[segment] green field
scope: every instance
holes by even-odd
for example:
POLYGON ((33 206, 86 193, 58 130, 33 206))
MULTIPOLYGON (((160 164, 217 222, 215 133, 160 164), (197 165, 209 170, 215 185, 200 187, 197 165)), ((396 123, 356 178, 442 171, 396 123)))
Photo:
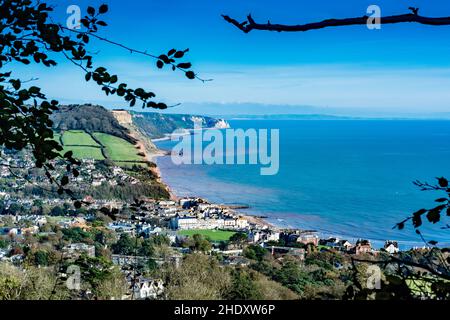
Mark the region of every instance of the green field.
POLYGON ((99 146, 92 138, 89 134, 83 131, 79 130, 72 130, 64 132, 63 139, 63 144, 66 146, 72 145, 81 146, 99 146))
POLYGON ((116 161, 142 161, 146 159, 136 154, 139 152, 134 145, 123 139, 108 134, 97 132, 93 134, 105 147, 108 155, 111 160, 116 161))
MULTIPOLYGON (((104 146, 108 158, 113 161, 118 165, 125 168, 131 168, 134 164, 147 167, 146 163, 141 163, 146 159, 143 157, 138 155, 139 150, 131 143, 121 138, 100 132, 93 133, 95 137, 101 144, 100 146, 87 132, 80 130, 68 130, 63 133, 62 139, 64 146, 63 154, 71 149, 75 158, 82 159, 87 159, 104 160, 105 158, 102 153, 101 147, 104 146)), ((54 139, 59 141, 60 133, 54 133, 54 139)))
POLYGON ((188 236, 192 236, 195 234, 199 234, 209 238, 212 241, 227 241, 237 232, 220 230, 214 230, 202 229, 200 230, 182 230, 178 232, 178 234, 188 236))
POLYGON ((69 150, 73 152, 73 154, 74 158, 79 159, 88 159, 103 160, 105 159, 101 153, 101 149, 96 147, 82 146, 65 146, 63 152, 62 151, 63 154, 69 150))

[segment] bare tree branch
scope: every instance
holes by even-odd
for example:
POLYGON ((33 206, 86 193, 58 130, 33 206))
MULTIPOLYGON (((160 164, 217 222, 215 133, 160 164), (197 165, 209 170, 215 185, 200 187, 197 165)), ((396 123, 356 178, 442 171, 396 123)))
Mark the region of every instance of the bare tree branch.
MULTIPOLYGON (((366 25, 370 17, 366 15, 359 17, 339 19, 329 19, 318 22, 294 25, 277 24, 267 23, 259 23, 255 22, 250 14, 249 14, 246 21, 241 23, 234 19, 226 15, 221 16, 228 22, 232 24, 245 33, 255 30, 285 32, 302 32, 330 27, 334 27, 358 25, 366 25)), ((426 17, 418 15, 418 8, 408 8, 414 13, 381 17, 379 22, 382 24, 408 23, 416 23, 434 26, 439 26, 450 25, 450 17, 426 17)))

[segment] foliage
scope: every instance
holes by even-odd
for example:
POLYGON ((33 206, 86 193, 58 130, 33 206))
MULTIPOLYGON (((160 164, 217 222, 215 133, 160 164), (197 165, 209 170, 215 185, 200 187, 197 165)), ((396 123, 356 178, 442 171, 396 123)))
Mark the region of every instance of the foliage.
POLYGON ((268 253, 266 249, 258 245, 249 245, 249 246, 245 248, 243 253, 245 257, 249 258, 250 259, 261 261, 268 253))
POLYGON ((22 270, 9 264, 3 263, 0 266, 0 300, 32 300, 67 299, 69 295, 67 288, 59 284, 54 272, 50 269, 30 267, 25 270, 22 270))
POLYGON ((242 232, 238 232, 234 234, 229 238, 229 241, 236 244, 241 245, 246 242, 248 237, 246 233, 242 232))
POLYGON ((63 148, 54 138, 52 129, 53 123, 50 117, 54 111, 58 110, 58 102, 54 100, 48 101, 45 95, 38 86, 27 86, 27 79, 13 79, 11 71, 5 69, 12 62, 27 66, 33 63, 47 67, 57 67, 57 56, 66 59, 81 69, 85 76, 85 81, 97 84, 106 95, 117 95, 133 106, 139 101, 143 107, 163 109, 167 108, 166 104, 153 101, 155 94, 142 88, 131 89, 126 83, 120 83, 117 75, 111 73, 104 67, 94 67, 93 56, 88 53, 95 50, 89 47, 89 43, 92 38, 125 48, 128 50, 156 60, 158 69, 168 65, 174 70, 181 70, 190 80, 197 77, 191 69, 191 64, 187 62, 179 62, 188 50, 171 49, 166 53, 158 56, 130 48, 97 35, 97 31, 108 24, 100 18, 108 11, 108 6, 104 4, 97 9, 89 6, 86 16, 81 19, 82 30, 71 29, 54 21, 52 16, 53 8, 44 2, 29 0, 1 0, 0 6, 0 102, 2 109, 0 116, 0 146, 16 150, 30 149, 34 157, 36 167, 43 168, 48 179, 57 186, 60 194, 66 193, 76 200, 67 186, 71 177, 76 177, 79 173, 73 166, 79 164, 70 151, 62 155, 63 148), (63 157, 67 162, 67 173, 57 180, 52 174, 54 166, 48 161, 63 157))
POLYGON ((63 229, 62 232, 64 236, 63 237, 64 240, 70 241, 74 243, 82 242, 86 242, 87 240, 92 238, 91 234, 78 227, 73 227, 75 228, 71 228, 63 229))
MULTIPOLYGON (((428 222, 432 224, 436 224, 443 220, 443 216, 450 216, 450 190, 449 181, 445 177, 436 178, 438 183, 434 184, 424 183, 419 181, 415 181, 414 184, 419 187, 423 191, 439 191, 442 195, 434 201, 439 204, 430 209, 421 209, 415 212, 411 216, 396 224, 394 228, 401 230, 404 228, 406 222, 411 221, 417 233, 421 236, 420 229, 423 223, 423 217, 425 217, 428 222)), ((437 241, 430 240, 427 241, 429 245, 434 246, 438 245, 437 241)), ((450 224, 446 224, 441 228, 450 230, 450 224)))
POLYGON ((171 266, 161 271, 161 275, 165 281, 165 289, 166 298, 171 299, 204 300, 221 299, 228 290, 231 281, 229 272, 225 269, 221 267, 216 259, 200 253, 194 253, 186 256, 179 268, 171 266))
POLYGON ((5 249, 7 248, 9 244, 6 239, 1 239, 0 237, 0 249, 5 249))
POLYGON ((254 274, 241 269, 237 269, 232 271, 232 281, 230 290, 227 294, 227 298, 230 300, 258 300, 262 298, 262 294, 258 288, 255 281, 254 274))
POLYGON ((121 234, 119 239, 116 243, 112 245, 112 250, 114 254, 127 255, 132 255, 136 253, 137 248, 136 243, 137 245, 136 240, 132 239, 128 234, 125 233, 121 234))
POLYGON ((208 252, 212 249, 212 246, 208 238, 203 235, 196 233, 191 237, 186 238, 182 243, 182 246, 188 248, 193 251, 208 252))

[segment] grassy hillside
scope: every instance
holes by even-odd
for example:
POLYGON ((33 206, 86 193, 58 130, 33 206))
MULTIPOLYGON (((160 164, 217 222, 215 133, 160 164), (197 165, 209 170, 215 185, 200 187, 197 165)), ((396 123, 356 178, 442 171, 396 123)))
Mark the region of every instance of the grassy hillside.
POLYGON ((108 159, 114 162, 116 165, 124 167, 131 167, 135 164, 143 166, 146 166, 146 160, 142 155, 138 155, 139 151, 135 145, 123 139, 106 133, 98 132, 89 133, 81 130, 70 130, 55 134, 53 138, 63 142, 64 152, 72 150, 75 158, 84 159, 90 159, 101 160, 108 159))
POLYGON ((144 159, 143 157, 138 155, 139 150, 133 145, 127 141, 122 139, 108 134, 97 132, 92 133, 100 142, 106 149, 109 159, 115 161, 143 161, 144 159))
POLYGON ((59 106, 59 110, 55 112, 51 115, 51 119, 53 122, 53 127, 55 131, 66 131, 79 130, 89 132, 102 132, 119 137, 133 143, 136 141, 128 135, 129 131, 117 121, 110 111, 103 107, 96 105, 86 104, 84 105, 65 105, 59 106))
POLYGON ((104 160, 105 158, 102 154, 101 150, 102 149, 93 147, 85 146, 65 146, 63 152, 72 151, 75 158, 80 159, 87 159, 104 160))
POLYGON ((66 146, 94 146, 99 147, 99 146, 93 139, 90 135, 85 132, 81 130, 72 130, 64 133, 63 138, 63 144, 66 146))

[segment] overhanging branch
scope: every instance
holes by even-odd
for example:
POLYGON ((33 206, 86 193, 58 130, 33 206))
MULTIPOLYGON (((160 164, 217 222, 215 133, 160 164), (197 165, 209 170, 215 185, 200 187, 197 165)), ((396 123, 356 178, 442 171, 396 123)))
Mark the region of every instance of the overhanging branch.
MULTIPOLYGON (((293 25, 277 24, 273 24, 269 22, 264 24, 255 22, 251 15, 247 15, 247 20, 241 23, 234 19, 226 15, 221 15, 225 20, 244 32, 247 33, 253 30, 285 32, 302 32, 330 27, 334 27, 358 25, 366 25, 369 19, 373 18, 366 15, 359 17, 339 19, 329 19, 318 22, 303 24, 293 25)), ((436 17, 436 18, 420 16, 417 8, 409 8, 413 13, 398 15, 380 17, 380 24, 411 23, 417 23, 425 25, 438 26, 450 25, 450 17, 436 17)))

